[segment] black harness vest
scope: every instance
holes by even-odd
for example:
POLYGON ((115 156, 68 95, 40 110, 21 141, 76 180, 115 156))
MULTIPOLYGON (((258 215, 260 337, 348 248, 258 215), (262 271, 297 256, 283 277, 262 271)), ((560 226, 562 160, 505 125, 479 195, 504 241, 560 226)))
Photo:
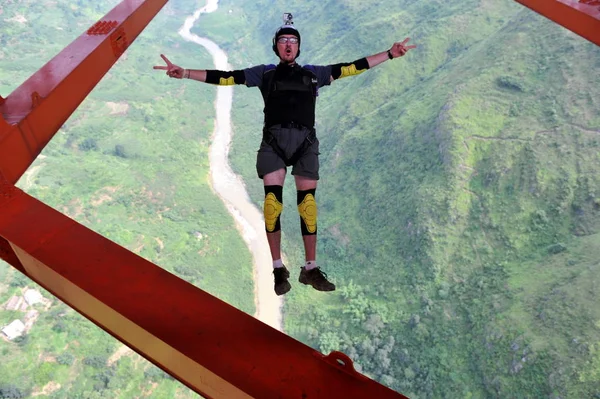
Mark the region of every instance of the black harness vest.
POLYGON ((308 118, 299 118, 303 120, 309 119, 314 121, 314 111, 318 86, 317 78, 314 72, 305 67, 295 66, 295 71, 296 75, 294 80, 276 80, 276 68, 269 69, 264 73, 263 80, 263 88, 262 92, 265 104, 265 124, 263 130, 263 139, 280 157, 285 162, 286 166, 293 166, 305 152, 316 140, 316 134, 314 126, 306 126, 293 120, 280 123, 282 128, 294 128, 299 129, 308 128, 309 132, 306 138, 295 152, 288 158, 280 147, 269 129, 272 126, 267 126, 268 112, 272 112, 269 108, 269 100, 274 93, 288 91, 293 95, 297 93, 309 94, 312 100, 311 109, 312 115, 308 118))
MULTIPOLYGON (((265 121, 269 120, 268 113, 272 111, 270 108, 269 100, 272 94, 288 91, 293 95, 299 93, 306 94, 310 94, 312 100, 311 105, 313 114, 316 102, 316 98, 318 90, 318 82, 316 74, 308 67, 303 67, 296 65, 292 67, 295 75, 292 80, 288 79, 276 80, 277 67, 273 66, 268 66, 263 76, 263 81, 261 91, 265 104, 265 121)), ((308 119, 303 114, 302 119, 308 119)), ((293 122, 291 121, 282 121, 285 122, 293 122)), ((311 119, 315 117, 312 115, 311 119)))

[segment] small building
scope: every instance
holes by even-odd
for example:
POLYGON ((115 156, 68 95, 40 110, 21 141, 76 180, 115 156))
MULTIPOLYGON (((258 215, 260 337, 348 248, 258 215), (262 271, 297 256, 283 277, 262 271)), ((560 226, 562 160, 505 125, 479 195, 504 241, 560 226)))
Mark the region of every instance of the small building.
POLYGON ((22 334, 25 330, 25 325, 19 320, 15 320, 7 326, 2 329, 2 333, 10 340, 12 340, 22 335, 22 334))
POLYGON ((44 298, 43 297, 40 292, 34 289, 29 289, 25 292, 24 296, 25 300, 29 306, 32 306, 38 303, 42 303, 44 298))
POLYGON ((8 301, 5 306, 5 309, 9 311, 14 311, 19 310, 22 301, 22 297, 16 295, 11 297, 8 301))

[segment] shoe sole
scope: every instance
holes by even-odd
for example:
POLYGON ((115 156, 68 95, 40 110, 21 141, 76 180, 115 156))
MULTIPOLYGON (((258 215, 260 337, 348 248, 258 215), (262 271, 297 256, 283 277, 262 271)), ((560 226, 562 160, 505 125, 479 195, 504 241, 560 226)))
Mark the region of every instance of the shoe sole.
POLYGON ((305 285, 309 285, 313 287, 316 290, 322 292, 328 292, 335 291, 335 286, 331 289, 320 289, 316 287, 312 284, 309 282, 304 281, 299 279, 299 282, 305 285))
POLYGON ((291 290, 291 285, 287 280, 286 282, 277 288, 275 288, 275 291, 276 295, 280 296, 285 294, 291 290))

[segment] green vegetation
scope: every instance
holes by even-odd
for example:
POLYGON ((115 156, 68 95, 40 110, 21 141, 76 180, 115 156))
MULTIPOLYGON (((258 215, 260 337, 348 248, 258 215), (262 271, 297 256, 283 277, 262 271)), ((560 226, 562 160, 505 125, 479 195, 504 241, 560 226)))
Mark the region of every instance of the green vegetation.
MULTIPOLYGON (((19 184, 27 192, 88 227, 244 311, 254 314, 251 257, 228 212, 209 186, 207 153, 213 126, 214 90, 189 82, 173 82, 151 67, 164 63, 158 54, 166 53, 174 59, 196 64, 209 64, 209 55, 194 45, 182 41, 177 32, 184 19, 197 4, 192 1, 180 1, 175 5, 169 4, 149 26, 61 129, 19 184)), ((108 360, 123 345, 55 299, 49 311, 38 309, 41 315, 28 334, 12 343, 1 341, 0 397, 28 397, 43 390, 52 398, 126 398, 144 395, 159 398, 192 397, 196 395, 137 355, 128 355, 109 366, 108 360)), ((5 96, 115 5, 118 1, 71 4, 67 2, 48 8, 48 2, 25 1, 0 6, 2 20, 21 15, 26 20, 3 22, 0 79, 0 92, 5 96), (44 26, 36 24, 44 15, 44 26)), ((14 295, 21 295, 20 288, 34 285, 20 274, 3 264, 0 268, 0 303, 4 304, 14 295)), ((24 319, 24 312, 1 310, 0 319, 2 328, 15 319, 24 319)), ((46 298, 53 297, 42 290, 46 298)))
MULTIPOLYGON (((348 353, 368 375, 411 397, 521 397, 584 398, 600 394, 598 375, 597 263, 598 231, 598 131, 598 77, 589 73, 600 60, 599 48, 514 3, 464 2, 387 2, 371 7, 362 2, 306 3, 294 13, 303 36, 303 61, 326 63, 351 60, 389 47, 392 41, 409 36, 419 47, 404 59, 385 64, 358 77, 334 83, 321 91, 318 128, 323 164, 323 181, 319 189, 320 217, 320 261, 341 289, 326 295, 293 288, 286 303, 286 332, 324 352, 336 349, 348 353)), ((248 20, 258 19, 263 43, 267 43, 281 11, 274 6, 272 14, 244 2, 248 20)), ((260 130, 258 124, 244 130, 233 149, 235 166, 249 179, 253 179, 252 158, 244 158, 247 132, 260 130)), ((283 224, 289 246, 299 237, 295 212, 286 212, 283 224)), ((301 263, 301 248, 287 248, 295 264, 301 263)), ((243 120, 247 108, 240 108, 237 117, 243 120)), ((253 197, 260 204, 262 194, 256 190, 253 197)), ((284 202, 295 203, 292 194, 284 202)))
MULTIPOLYGON (((408 35, 419 47, 405 57, 320 90, 317 130, 321 141, 322 181, 317 195, 320 206, 319 262, 340 287, 335 293, 321 294, 295 284, 285 300, 285 332, 321 351, 342 350, 353 358, 362 372, 413 398, 600 398, 600 309, 597 305, 600 276, 600 77, 592 72, 600 65, 599 48, 511 1, 381 1, 376 4, 355 0, 328 2, 304 1, 292 11, 283 1, 220 1, 220 9, 194 28, 195 33, 212 38, 226 50, 234 68, 275 61, 269 43, 284 11, 293 12, 302 36, 302 62, 320 64, 353 60, 388 48, 408 35)), ((31 194, 104 235, 251 314, 251 259, 227 212, 207 184, 207 151, 212 127, 214 87, 170 80, 150 69, 163 53, 185 67, 212 68, 206 53, 178 38, 177 29, 197 4, 182 0, 170 3, 73 116, 33 166, 39 168, 20 184, 31 194)), ((8 344, 1 341, 0 394, 25 397, 54 381, 62 386, 47 397, 193 397, 186 389, 137 356, 126 356, 107 366, 119 344, 79 315, 55 302, 24 338, 8 344)), ((12 22, 2 26, 0 93, 8 93, 109 8, 98 4, 44 8, 44 1, 3 5, 3 18, 19 14, 44 23, 45 35, 39 35, 28 25, 12 22)), ((234 96, 232 165, 244 178, 253 201, 262 203, 262 188, 253 169, 261 132, 259 92, 238 87, 234 96)), ((293 183, 289 178, 284 196, 284 245, 295 280, 302 257, 293 183)), ((2 304, 28 283, 16 271, 0 269, 0 300, 2 304)), ((17 312, 1 311, 2 325, 17 317, 17 312)))

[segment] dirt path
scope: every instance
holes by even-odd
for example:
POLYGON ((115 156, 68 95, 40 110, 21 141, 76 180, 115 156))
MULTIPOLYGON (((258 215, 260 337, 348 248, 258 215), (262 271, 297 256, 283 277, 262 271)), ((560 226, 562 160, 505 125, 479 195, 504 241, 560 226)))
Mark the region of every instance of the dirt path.
POLYGON ((107 362, 107 366, 109 366, 109 367, 120 359, 120 358, 133 352, 130 348, 124 345, 121 345, 113 355, 111 355, 107 362))
MULTIPOLYGON (((35 178, 41 169, 45 164, 40 164, 35 166, 30 167, 23 175, 19 182, 19 183, 23 185, 19 187, 24 191, 26 191, 34 185, 35 178)), ((46 157, 43 155, 39 155, 37 159, 43 159, 46 157)))

